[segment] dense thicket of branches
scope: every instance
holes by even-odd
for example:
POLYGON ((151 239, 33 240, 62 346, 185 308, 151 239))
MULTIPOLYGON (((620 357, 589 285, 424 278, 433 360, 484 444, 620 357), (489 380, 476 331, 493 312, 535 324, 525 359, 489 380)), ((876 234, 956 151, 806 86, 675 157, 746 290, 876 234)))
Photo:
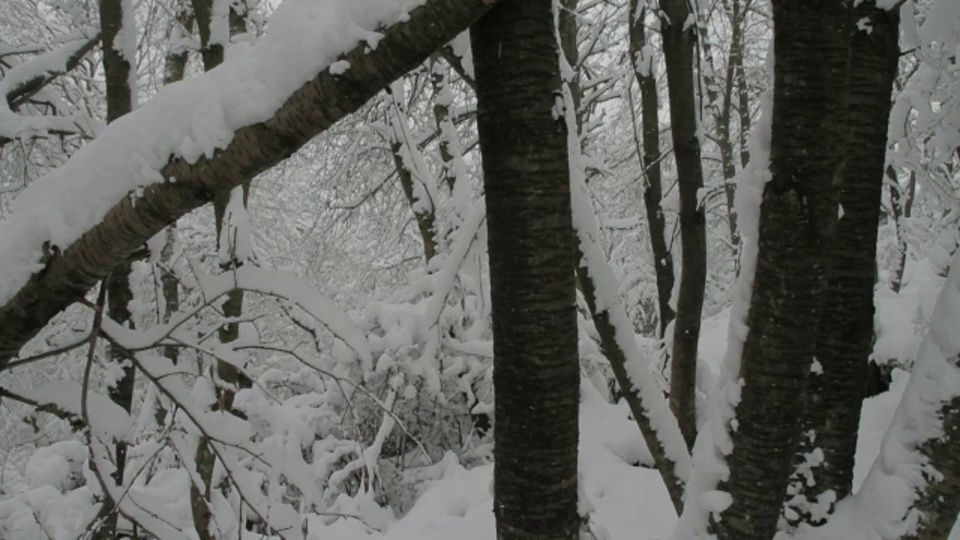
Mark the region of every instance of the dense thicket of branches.
MULTIPOLYGON (((285 0, 282 4, 212 0, 87 1, 13 0, 0 5, 0 462, 0 538, 299 538, 391 534, 421 520, 426 530, 456 537, 451 519, 505 539, 618 538, 609 503, 623 477, 644 478, 635 509, 675 508, 677 539, 947 538, 960 512, 960 369, 958 357, 960 178, 960 10, 955 1, 625 0, 285 0), (457 499, 444 482, 486 478, 457 485, 477 498, 457 499)), ((675 525, 667 509, 656 528, 675 525)))

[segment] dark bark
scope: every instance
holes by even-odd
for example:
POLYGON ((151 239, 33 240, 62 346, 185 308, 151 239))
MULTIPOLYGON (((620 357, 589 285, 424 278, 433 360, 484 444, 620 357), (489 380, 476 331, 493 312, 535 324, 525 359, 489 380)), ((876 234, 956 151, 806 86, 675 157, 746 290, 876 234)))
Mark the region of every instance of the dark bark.
POLYGON ((749 134, 752 122, 750 110, 749 85, 745 75, 744 64, 744 55, 745 39, 743 35, 747 25, 747 17, 752 5, 753 0, 732 0, 731 13, 739 16, 739 39, 735 41, 736 47, 732 44, 729 61, 733 68, 732 72, 735 82, 737 97, 737 111, 739 119, 739 139, 741 167, 746 168, 750 160, 749 145, 749 134))
MULTIPOLYGON (((633 385, 626 369, 627 361, 626 354, 620 347, 616 338, 616 329, 612 322, 608 311, 598 312, 595 301, 596 287, 586 267, 578 264, 577 271, 578 285, 586 301, 600 338, 602 354, 608 359, 617 382, 624 389, 624 398, 630 409, 631 413, 652 456, 657 470, 660 474, 671 500, 678 514, 682 511, 685 482, 676 475, 676 463, 670 459, 646 412, 648 409, 641 400, 638 392, 630 390, 633 385)), ((583 253, 577 250, 578 260, 583 260, 583 253)))
POLYGON ((212 69, 223 62, 224 56, 224 48, 222 43, 211 43, 212 32, 211 27, 213 16, 213 6, 214 0, 191 0, 198 31, 200 37, 201 47, 200 51, 205 72, 212 69))
POLYGON ((436 253, 437 244, 436 240, 435 215, 432 200, 429 204, 429 209, 420 209, 417 205, 418 199, 414 192, 414 176, 402 159, 402 143, 398 141, 391 141, 391 150, 396 171, 400 181, 406 199, 412 210, 420 235, 423 247, 425 263, 429 263, 436 253))
POLYGON ((442 170, 441 175, 451 194, 455 191, 456 173, 454 169, 454 156, 450 148, 450 141, 448 136, 457 134, 450 118, 450 102, 452 98, 452 94, 449 88, 449 80, 446 69, 439 60, 439 53, 432 60, 430 75, 430 79, 434 97, 433 109, 435 125, 437 129, 439 140, 438 147, 442 162, 442 170))
POLYGON ((101 42, 102 36, 98 34, 85 41, 78 49, 65 60, 64 71, 48 70, 18 84, 9 89, 3 97, 12 111, 16 112, 20 106, 26 103, 38 92, 51 83, 58 77, 75 69, 86 56, 91 51, 101 42))
MULTIPOLYGON (((191 483, 191 508, 193 512, 194 526, 201 540, 212 540, 213 536, 210 527, 212 516, 209 508, 216 457, 209 445, 210 441, 203 433, 199 439, 195 460, 197 471, 202 484, 191 483)), ((225 262, 221 260, 221 271, 228 272, 235 270, 247 262, 238 258, 232 246, 237 242, 236 238, 224 233, 224 228, 228 227, 227 211, 234 189, 242 189, 242 205, 246 210, 252 178, 248 178, 239 187, 218 192, 213 199, 214 217, 218 253, 230 253, 230 259, 225 262), (223 246, 224 240, 229 245, 223 246)), ((215 381, 217 400, 215 406, 218 410, 236 414, 232 407, 236 393, 239 389, 252 387, 252 382, 236 365, 217 360, 215 381)), ((202 45, 201 52, 205 72, 213 69, 223 61, 225 50, 223 44, 210 43, 212 19, 212 0, 192 0, 202 45)), ((244 292, 238 289, 229 292, 222 306, 223 316, 227 318, 235 318, 242 315, 243 309, 244 292)), ((217 334, 221 343, 229 343, 239 338, 239 323, 232 322, 221 325, 217 334)), ((245 30, 245 23, 232 5, 228 15, 231 34, 245 30)))
POLYGON ((576 327, 573 243, 566 125, 554 116, 555 100, 561 89, 552 0, 509 0, 495 7, 471 30, 478 94, 478 127, 485 176, 494 343, 495 435, 494 511, 497 521, 497 535, 500 540, 578 539, 577 472, 579 373, 576 327))
MULTIPOLYGON (((107 94, 107 122, 112 122, 131 111, 133 107, 134 91, 129 85, 132 67, 121 51, 123 46, 117 41, 124 22, 124 6, 122 0, 100 0, 99 11, 102 41, 101 45, 107 94)), ((133 297, 130 287, 131 261, 129 257, 114 268, 103 285, 107 290, 107 315, 121 326, 133 327, 132 315, 128 306, 133 297)), ((109 399, 129 413, 132 407, 135 379, 135 368, 117 351, 110 347, 110 360, 124 365, 121 379, 108 391, 109 399)), ((110 496, 106 496, 100 511, 100 526, 93 535, 95 540, 112 540, 116 535, 118 516, 110 496)), ((126 441, 116 441, 114 445, 115 471, 111 476, 115 485, 122 486, 128 447, 126 441)), ((135 29, 123 28, 126 33, 135 29)))
MULTIPOLYGON (((164 305, 162 323, 169 322, 170 316, 179 310, 179 282, 174 272, 175 259, 174 249, 176 241, 177 224, 175 220, 167 229, 165 239, 160 258, 162 265, 166 268, 161 268, 160 280, 164 305)), ((164 79, 164 84, 168 85, 183 79, 188 58, 188 50, 169 52, 165 58, 164 79)), ((185 8, 178 11, 176 24, 180 25, 188 32, 193 26, 193 17, 192 12, 185 8)), ((175 364, 178 359, 178 348, 174 346, 166 346, 163 354, 175 364)))
POLYGON ((580 58, 578 44, 578 38, 579 24, 577 18, 578 0, 559 0, 559 13, 557 14, 558 32, 560 40, 560 49, 567 63, 571 68, 571 80, 565 81, 570 88, 573 104, 578 133, 582 133, 583 119, 583 111, 581 111, 582 97, 580 82, 580 58))
POLYGON ((675 314, 670 304, 675 278, 673 259, 666 242, 665 219, 662 207, 662 193, 659 112, 659 91, 655 75, 652 71, 652 61, 647 60, 651 71, 645 71, 639 62, 643 47, 647 42, 644 25, 645 9, 639 5, 639 0, 630 0, 628 15, 630 23, 630 52, 634 75, 640 90, 641 99, 642 151, 638 148, 641 155, 642 179, 644 183, 643 197, 651 243, 657 285, 659 318, 659 337, 664 338, 667 326, 673 321, 675 314))
MULTIPOLYGON (((731 134, 732 105, 737 78, 743 76, 743 28, 745 21, 745 13, 741 11, 740 0, 733 0, 730 11, 731 40, 726 69, 723 91, 723 101, 720 108, 716 110, 717 137, 724 180, 724 192, 728 210, 728 220, 736 274, 740 271, 739 259, 740 235, 737 222, 738 218, 735 205, 736 177, 737 172, 734 160, 734 144, 731 134)), ((746 129, 741 125, 741 130, 746 129)), ((741 98, 746 99, 745 94, 741 98)))
MULTIPOLYGON (((905 540, 940 540, 948 538, 957 520, 960 507, 960 397, 945 402, 939 413, 942 423, 943 435, 929 439, 920 446, 920 452, 929 459, 930 464, 940 475, 935 478, 929 478, 926 487, 920 492, 916 507, 922 513, 916 534, 904 536, 905 540)), ((946 361, 953 363, 955 369, 960 368, 960 361, 955 357, 946 361)))
MULTIPOLYGON (((421 181, 410 168, 413 163, 404 162, 403 154, 405 145, 408 156, 412 161, 414 153, 419 151, 416 145, 409 147, 404 133, 406 118, 406 104, 397 96, 393 95, 391 90, 392 110, 388 115, 397 114, 392 123, 390 148, 396 173, 400 181, 403 192, 416 221, 423 246, 425 265, 433 258, 437 250, 437 234, 435 204, 434 200, 421 201, 416 193, 416 183, 421 181)), ((444 166, 444 175, 452 174, 452 157, 449 153, 449 146, 444 143, 443 133, 440 133, 441 139, 440 147, 444 166)), ((441 115, 446 119, 447 108, 443 106, 441 111, 436 110, 441 105, 435 105, 433 113, 441 115)), ((448 184, 452 193, 455 178, 447 177, 448 184)), ((438 129, 442 131, 441 123, 438 116, 438 129)), ((429 198, 426 188, 420 191, 429 198)))
POLYGON ((741 390, 732 437, 733 449, 727 460, 731 476, 718 487, 732 496, 732 503, 711 526, 720 539, 769 540, 775 534, 800 433, 800 417, 805 386, 815 353, 827 282, 825 265, 836 231, 841 182, 843 178, 847 72, 851 22, 846 4, 832 0, 773 0, 775 64, 770 169, 772 178, 765 186, 761 202, 757 260, 740 371, 741 390))
POLYGON ((696 435, 696 372, 701 319, 706 282, 706 235, 705 210, 698 200, 699 191, 703 186, 703 178, 698 130, 695 90, 694 53, 696 45, 696 29, 683 27, 690 14, 688 0, 661 0, 660 6, 664 16, 661 20, 663 45, 667 74, 672 137, 677 171, 680 203, 679 216, 681 240, 681 261, 680 282, 673 338, 673 357, 671 363, 670 406, 677 418, 688 447, 692 448, 696 435))
MULTIPOLYGON (((800 497, 815 504, 819 495, 829 490, 840 500, 851 493, 860 412, 866 386, 868 360, 872 349, 877 234, 879 222, 892 87, 898 65, 899 11, 878 9, 874 1, 864 1, 853 9, 853 21, 869 21, 871 32, 861 31, 852 25, 846 144, 846 164, 842 181, 839 224, 828 258, 826 300, 823 305, 816 354, 822 373, 810 377, 806 394, 801 442, 795 465, 805 463, 807 454, 817 449, 823 452, 823 464, 811 468, 812 486, 805 477, 794 484, 800 497)), ((801 520, 814 523, 810 515, 801 516, 801 520)))

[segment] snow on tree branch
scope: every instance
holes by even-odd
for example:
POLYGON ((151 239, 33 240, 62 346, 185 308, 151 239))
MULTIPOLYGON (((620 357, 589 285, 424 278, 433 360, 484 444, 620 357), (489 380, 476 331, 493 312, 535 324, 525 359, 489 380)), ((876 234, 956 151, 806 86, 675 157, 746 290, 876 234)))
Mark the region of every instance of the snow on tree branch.
POLYGON ((215 192, 232 188, 290 156, 308 140, 366 102, 390 82, 422 62, 431 53, 465 29, 494 3, 489 0, 373 0, 366 2, 331 0, 286 0, 272 16, 268 33, 261 41, 205 75, 167 87, 143 107, 113 124, 62 167, 33 184, 15 202, 12 216, 3 223, 0 249, 6 255, 0 265, 0 367, 57 313, 78 299, 116 264, 173 220, 210 200, 215 192), (328 68, 332 63, 351 68, 333 74, 328 68))

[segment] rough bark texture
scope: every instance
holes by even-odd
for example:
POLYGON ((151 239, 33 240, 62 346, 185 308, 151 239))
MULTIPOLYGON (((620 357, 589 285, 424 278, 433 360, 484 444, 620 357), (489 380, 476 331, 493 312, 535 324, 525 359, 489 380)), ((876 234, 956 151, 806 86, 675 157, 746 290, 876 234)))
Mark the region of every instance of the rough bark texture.
POLYGON ((732 503, 711 526, 721 539, 768 540, 774 536, 798 440, 804 388, 814 357, 827 281, 824 264, 836 232, 841 179, 843 179, 847 73, 850 30, 849 12, 845 4, 834 0, 773 0, 775 61, 770 180, 765 187, 761 203, 757 263, 748 320, 749 329, 741 359, 742 388, 732 435, 733 451, 727 460, 731 475, 719 488, 732 494, 732 503))
POLYGON ((499 540, 570 540, 578 538, 577 473, 579 374, 576 329, 573 236, 565 123, 554 116, 555 97, 561 88, 552 0, 506 0, 478 22, 471 31, 478 93, 478 127, 485 176, 494 341, 495 439, 494 509, 499 540))
MULTIPOLYGON (((851 493, 861 406, 866 387, 868 361, 873 343, 874 286, 876 279, 876 249, 892 88, 898 67, 899 10, 878 10, 874 1, 860 3, 853 11, 853 21, 869 21, 871 32, 859 31, 852 25, 846 145, 847 162, 844 171, 837 233, 828 258, 826 301, 823 306, 815 360, 823 371, 810 377, 806 394, 801 442, 794 466, 807 462, 807 454, 818 449, 823 452, 823 463, 809 470, 810 477, 798 478, 794 485, 798 496, 814 504, 822 493, 832 490, 837 501, 851 493)), ((818 521, 809 515, 800 515, 801 520, 813 523, 818 521)))
POLYGON ((644 187, 643 196, 653 254, 658 296, 659 322, 659 337, 663 338, 667 327, 676 315, 670 303, 675 280, 673 259, 666 242, 665 219, 662 207, 662 193, 659 112, 659 92, 655 75, 641 66, 640 60, 649 61, 640 57, 647 42, 644 25, 645 9, 639 5, 639 0, 630 0, 628 16, 630 23, 630 52, 634 75, 640 89, 641 99, 642 146, 641 159, 644 187))
POLYGON ((146 188, 135 204, 127 196, 111 209, 100 223, 89 230, 74 244, 52 256, 18 293, 0 308, 0 369, 55 315, 78 300, 116 265, 175 219, 211 200, 215 193, 234 187, 288 157, 313 137, 361 106, 390 82, 421 63, 434 51, 473 23, 495 3, 490 0, 429 0, 411 13, 410 20, 389 27, 376 50, 367 52, 367 45, 360 45, 343 56, 353 68, 335 77, 326 69, 294 93, 270 120, 238 129, 230 144, 211 158, 203 157, 192 165, 174 155, 160 173, 167 179, 175 177, 177 182, 157 184, 146 188))
POLYGON ((680 203, 681 267, 671 366, 670 406, 677 418, 687 445, 691 448, 696 437, 696 370, 702 310, 706 283, 706 235, 705 210, 699 202, 699 191, 703 186, 703 180, 696 106, 693 57, 696 45, 696 28, 684 28, 690 12, 688 0, 661 0, 660 6, 665 18, 661 18, 663 46, 667 75, 672 137, 677 171, 680 203))
MULTIPOLYGON (((99 0, 99 14, 101 30, 101 51, 103 58, 107 103, 107 123, 112 122, 131 111, 133 107, 134 91, 130 86, 131 66, 121 51, 121 44, 117 42, 124 20, 124 3, 120 0, 99 0)), ((133 327, 132 316, 128 306, 133 296, 130 286, 131 260, 127 258, 118 264, 106 279, 103 285, 107 290, 107 315, 121 326, 133 327)), ((122 376, 108 391, 109 399, 129 413, 132 407, 135 381, 134 366, 110 346, 110 359, 122 365, 122 376)), ((100 526, 93 535, 94 540, 112 540, 117 534, 118 513, 114 509, 113 501, 105 497, 100 512, 100 526)), ((122 485, 128 446, 126 441, 116 441, 114 445, 115 469, 111 476, 116 485, 122 485)), ((123 29, 128 33, 134 29, 123 29)))
MULTIPOLYGON (((955 398, 945 404, 940 413, 943 424, 943 436, 929 440, 920 447, 920 452, 929 458, 932 466, 942 477, 931 479, 915 505, 922 514, 916 534, 906 536, 905 540, 942 540, 948 538, 952 529, 957 521, 960 507, 960 398, 955 398)), ((953 358, 954 365, 960 367, 959 359, 953 358)))

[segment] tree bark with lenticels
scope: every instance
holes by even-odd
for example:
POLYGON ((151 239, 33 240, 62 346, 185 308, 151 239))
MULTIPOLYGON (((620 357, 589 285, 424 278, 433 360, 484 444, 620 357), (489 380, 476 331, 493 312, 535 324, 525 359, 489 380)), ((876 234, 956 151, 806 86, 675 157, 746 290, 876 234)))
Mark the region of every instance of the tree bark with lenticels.
POLYGON ((799 438, 804 389, 815 354, 827 283, 826 263, 836 234, 841 183, 845 175, 846 98, 851 22, 847 4, 833 0, 773 0, 775 61, 770 166, 771 180, 765 185, 760 207, 758 251, 740 370, 741 390, 732 433, 733 450, 726 460, 731 474, 718 488, 729 493, 733 501, 710 526, 721 540, 770 540, 776 531, 799 438))
POLYGON ((703 185, 703 179, 696 107, 693 57, 696 45, 696 29, 687 25, 690 14, 688 0, 660 0, 663 47, 667 74, 672 137, 677 171, 680 203, 681 265, 679 290, 673 338, 673 354, 671 366, 670 406, 678 420, 688 448, 692 448, 696 435, 696 372, 702 310, 706 283, 706 226, 705 211, 699 200, 699 192, 703 185))
POLYGON ((478 128, 485 180, 494 339, 495 441, 494 509, 499 540, 572 540, 578 538, 577 473, 579 374, 575 304, 574 253, 566 131, 561 105, 561 81, 552 0, 506 0, 492 9, 471 31, 478 95, 478 128))
MULTIPOLYGON (((801 442, 794 466, 804 465, 810 452, 822 453, 823 461, 796 479, 789 495, 813 505, 832 499, 838 501, 851 493, 860 413, 866 387, 868 361, 872 348, 874 325, 874 287, 876 279, 876 250, 887 143, 887 128, 893 84, 897 72, 899 53, 899 10, 878 9, 874 1, 863 1, 854 8, 852 21, 869 25, 870 31, 861 30, 851 23, 848 31, 852 33, 846 144, 847 163, 844 172, 837 232, 828 260, 826 301, 823 306, 816 352, 816 368, 810 378, 806 394, 801 442)), ((799 506, 801 521, 819 525, 826 516, 804 512, 805 503, 799 506)), ((820 510, 832 511, 833 504, 820 510)))

